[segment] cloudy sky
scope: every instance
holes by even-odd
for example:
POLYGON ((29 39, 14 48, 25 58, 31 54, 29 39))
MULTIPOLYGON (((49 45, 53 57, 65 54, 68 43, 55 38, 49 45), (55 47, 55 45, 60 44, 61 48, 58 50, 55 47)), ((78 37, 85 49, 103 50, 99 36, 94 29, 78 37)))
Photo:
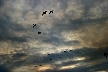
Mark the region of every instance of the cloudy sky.
POLYGON ((108 59, 104 57, 104 52, 108 52, 108 0, 0 0, 0 72, 87 72, 100 71, 107 72, 108 70, 108 59), (43 11, 47 11, 47 12, 43 17, 42 15, 43 11), (50 9, 54 11, 54 13, 49 14, 50 9), (33 29, 33 24, 38 24, 34 27, 33 29), (39 35, 38 32, 42 32, 39 35))

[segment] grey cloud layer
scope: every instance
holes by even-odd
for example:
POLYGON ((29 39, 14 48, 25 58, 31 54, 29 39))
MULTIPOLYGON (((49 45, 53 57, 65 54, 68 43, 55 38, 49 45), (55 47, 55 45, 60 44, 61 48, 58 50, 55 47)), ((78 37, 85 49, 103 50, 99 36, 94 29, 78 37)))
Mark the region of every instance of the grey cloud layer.
MULTIPOLYGON (((18 66, 27 66, 35 64, 50 64, 53 66, 55 66, 56 72, 63 72, 63 71, 64 70, 57 70, 63 66, 66 66, 70 64, 74 65, 75 64, 84 62, 85 65, 81 66, 83 67, 78 66, 75 68, 73 68, 73 71, 81 71, 79 70, 86 71, 90 71, 91 69, 96 70, 93 68, 97 68, 97 70, 107 70, 107 69, 100 66, 102 64, 108 63, 106 61, 102 63, 103 58, 102 56, 103 52, 107 50, 108 44, 107 38, 108 36, 108 31, 107 33, 108 26, 107 22, 108 18, 108 13, 107 15, 108 9, 108 1, 106 0, 100 1, 102 0, 66 0, 68 1, 62 0, 11 0, 5 1, 7 0, 1 0, 0 3, 0 42, 1 46, 0 50, 2 50, 5 48, 9 50, 9 54, 8 55, 5 51, 4 54, 0 53, 1 55, 0 59, 4 65, 8 67, 12 70, 18 66), (57 64, 53 64, 59 61, 57 56, 64 56, 64 60, 73 58, 78 57, 84 57, 87 59, 80 61, 69 61, 65 63, 57 64), (54 12, 54 13, 50 15, 46 15, 42 17, 41 14, 44 10, 52 10, 53 8, 54 12), (65 54, 61 51, 71 49, 75 50, 71 53, 65 54), (48 54, 46 53, 51 52, 55 53, 53 55, 44 57, 43 53, 44 54, 48 54), (53 58, 54 59, 54 63, 53 63, 48 60, 49 58, 53 58), (87 62, 91 62, 89 67, 85 67, 86 63, 89 63, 87 62), (32 25, 33 24, 37 24, 37 25, 33 30, 32 25), (38 31, 42 31, 42 34, 40 35, 37 34, 38 31), (56 50, 60 50, 58 54, 56 50), (84 47, 89 47, 86 49, 82 47, 84 47), (99 62, 95 63, 95 61, 96 60, 99 62), (77 47, 78 48, 80 49, 78 51, 77 47), (95 48, 96 48, 98 49, 96 51, 95 48), (11 44, 11 46, 8 45, 11 44), (10 51, 13 50, 12 52, 10 51), (99 66, 96 65, 98 64, 99 66), (101 67, 100 69, 98 68, 101 67)), ((69 71, 72 71, 69 69, 65 70, 64 71, 64 72, 69 71)))

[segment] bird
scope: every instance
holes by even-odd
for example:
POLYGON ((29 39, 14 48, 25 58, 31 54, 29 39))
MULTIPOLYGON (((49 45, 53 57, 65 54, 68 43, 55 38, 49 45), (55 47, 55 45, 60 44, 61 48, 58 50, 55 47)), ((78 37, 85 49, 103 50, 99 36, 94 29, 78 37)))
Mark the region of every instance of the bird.
POLYGON ((38 32, 38 34, 41 34, 41 32, 38 32))
POLYGON ((42 17, 45 13, 46 14, 47 11, 43 12, 42 17))
POLYGON ((49 53, 48 55, 50 55, 49 53))
POLYGON ((64 52, 66 52, 65 50, 64 52))
POLYGON ((42 66, 41 64, 40 66, 42 66))
POLYGON ((107 59, 108 53, 105 52, 104 54, 104 58, 105 56, 107 59))
POLYGON ((54 12, 53 11, 53 10, 49 12, 49 14, 54 12))
POLYGON ((33 24, 33 29, 34 27, 35 26, 37 25, 35 24, 33 24))
POLYGON ((70 51, 72 51, 71 49, 70 51))
POLYGON ((51 58, 50 60, 52 60, 51 58))

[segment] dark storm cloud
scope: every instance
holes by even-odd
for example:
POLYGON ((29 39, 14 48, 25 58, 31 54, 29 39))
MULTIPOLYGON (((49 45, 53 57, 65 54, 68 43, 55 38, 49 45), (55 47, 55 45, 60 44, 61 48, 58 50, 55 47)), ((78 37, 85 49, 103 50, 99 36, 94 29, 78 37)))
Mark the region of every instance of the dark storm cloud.
MULTIPOLYGON (((4 54, 0 55, 0 61, 10 69, 11 69, 22 66, 26 66, 36 64, 36 65, 39 64, 46 63, 42 61, 44 57, 43 58, 38 54, 33 55, 29 55, 26 53, 17 53, 15 54, 8 54, 2 55, 4 54), (41 58, 42 58, 42 59, 41 60, 41 58)), ((47 61, 47 63, 48 63, 48 62, 47 61)))
POLYGON ((66 56, 63 58, 69 59, 70 58, 79 57, 85 57, 86 59, 85 60, 73 61, 69 61, 65 63, 63 63, 60 65, 56 65, 57 69, 51 71, 50 69, 50 71, 48 70, 44 72, 69 72, 73 71, 74 72, 79 71, 83 72, 84 71, 96 71, 107 70, 108 61, 101 62, 103 61, 98 62, 98 60, 104 60, 106 59, 103 54, 104 54, 104 51, 105 53, 108 49, 107 48, 101 49, 103 48, 97 49, 93 49, 85 48, 81 48, 83 49, 79 49, 72 51, 72 52, 71 56, 70 54, 68 55, 67 53, 64 55, 61 54, 61 56, 66 56), (66 66, 70 65, 74 64, 73 65, 78 63, 82 63, 83 61, 84 64, 88 63, 92 64, 91 65, 90 67, 89 64, 85 65, 83 65, 76 67, 72 69, 68 69, 58 70, 57 71, 58 67, 62 66, 66 66), (96 63, 90 63, 91 62, 95 62, 93 61, 97 60, 96 62, 98 63, 94 64, 96 63), (69 58, 67 58, 65 57, 68 56, 69 58), (73 55, 74 53, 74 57, 73 55))
POLYGON ((0 6, 4 5, 4 0, 0 0, 0 6))
POLYGON ((10 55, 1 55, 1 57, 2 59, 0 59, 4 63, 4 65, 6 65, 9 69, 16 68, 17 66, 21 66, 23 64, 24 66, 25 60, 21 59, 22 57, 27 57, 24 55, 25 56, 19 55, 19 54, 15 54, 15 55, 14 54, 10 54, 10 55), (14 56, 17 55, 17 57, 14 56), (3 59, 4 59, 4 60, 3 59))
POLYGON ((90 51, 90 49, 86 51, 84 51, 86 55, 87 54, 86 58, 87 57, 88 58, 84 61, 86 62, 89 62, 95 60, 100 60, 105 59, 104 55, 105 54, 103 53, 108 51, 108 47, 104 47, 106 48, 93 49, 90 51))
MULTIPOLYGON (((83 62, 84 64, 88 63, 89 63, 88 65, 88 66, 85 67, 85 66, 86 65, 79 66, 70 70, 76 71, 89 71, 94 69, 94 71, 96 67, 98 71, 101 66, 102 70, 106 70, 106 67, 102 67, 101 65, 107 63, 107 61, 105 62, 101 62, 101 61, 102 60, 106 59, 103 54, 104 54, 104 51, 105 53, 108 49, 106 48, 102 49, 104 48, 97 49, 89 48, 81 48, 83 49, 78 49, 70 51, 65 52, 67 53, 62 52, 57 54, 56 52, 54 55, 54 53, 49 56, 50 55, 44 56, 42 56, 38 54, 34 55, 27 56, 26 54, 19 53, 12 55, 12 59, 10 56, 11 55, 1 55, 0 57, 2 57, 2 60, 1 61, 5 59, 5 58, 8 59, 5 64, 6 65, 10 68, 12 69, 16 67, 17 66, 23 66, 34 65, 34 64, 38 65, 42 64, 44 67, 44 64, 49 64, 49 63, 56 66, 55 70, 58 72, 65 71, 63 72, 67 71, 71 71, 69 70, 71 69, 62 70, 56 70, 58 69, 62 66, 75 65, 73 64, 81 63, 83 62), (62 64, 54 64, 54 62, 62 60, 64 60, 68 59, 73 58, 73 59, 77 57, 85 57, 85 60, 79 60, 71 61, 71 60, 67 62, 63 62, 62 64), (96 59, 97 61, 100 60, 100 61, 100 62, 96 62, 96 64, 94 63, 90 63, 88 62, 94 62, 96 59), (22 57, 26 57, 26 58, 22 60, 23 59, 19 59, 22 57), (50 61, 50 58, 52 58, 52 61, 50 61), (89 64, 92 65, 90 67, 89 65, 89 64), (59 58, 61 55, 61 59, 59 58)), ((54 72, 54 70, 52 71, 48 71, 50 72, 54 72)))
POLYGON ((107 68, 108 62, 103 62, 103 63, 96 65, 88 67, 84 66, 77 67, 72 69, 67 69, 59 70, 55 70, 51 71, 53 70, 47 70, 43 72, 85 72, 98 71, 107 71, 108 69, 107 68))
POLYGON ((0 65, 0 72, 10 72, 9 69, 7 69, 4 65, 0 65))
POLYGON ((24 53, 17 53, 12 56, 12 57, 16 59, 17 58, 23 57, 28 55, 24 53))
POLYGON ((10 40, 14 42, 14 41, 17 42, 26 42, 27 41, 25 37, 18 37, 13 33, 20 32, 21 32, 25 30, 23 27, 23 26, 16 24, 15 24, 11 22, 7 19, 7 20, 0 19, 0 41, 5 41, 10 40))

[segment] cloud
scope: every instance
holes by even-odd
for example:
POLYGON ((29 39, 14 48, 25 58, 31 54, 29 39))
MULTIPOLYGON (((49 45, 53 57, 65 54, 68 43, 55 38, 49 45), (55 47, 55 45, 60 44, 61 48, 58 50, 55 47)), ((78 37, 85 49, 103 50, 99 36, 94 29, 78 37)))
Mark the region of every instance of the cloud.
MULTIPOLYGON (((57 71, 59 71, 57 72, 62 71, 62 69, 59 68, 69 66, 76 66, 72 68, 74 69, 72 69, 70 70, 76 71, 89 71, 93 69, 93 71, 94 71, 96 67, 98 71, 100 69, 97 67, 100 67, 101 64, 107 63, 108 62, 103 60, 105 60, 103 56, 103 54, 106 50, 107 52, 107 48, 93 49, 94 48, 89 49, 91 48, 81 48, 83 49, 78 49, 71 51, 73 52, 67 51, 66 53, 62 52, 57 54, 56 52, 54 55, 54 53, 49 56, 48 55, 44 56, 38 54, 32 55, 28 55, 28 56, 24 54, 19 53, 21 54, 16 53, 18 54, 13 54, 12 57, 8 57, 11 55, 4 55, 0 56, 1 58, 2 56, 3 60, 6 58, 7 59, 9 59, 3 62, 7 62, 5 63, 8 67, 13 69, 17 67, 16 66, 20 67, 33 65, 32 69, 33 67, 34 69, 36 65, 38 67, 37 70, 41 67, 39 67, 40 63, 43 67, 47 64, 51 65, 53 69, 50 71, 49 72, 57 71), (52 58, 52 61, 50 61, 50 58, 52 58), (60 59, 59 57, 61 56, 62 58, 60 59), (84 57, 82 60, 81 57, 84 57), (13 62, 12 63, 12 64, 9 63, 13 62), (98 64, 99 66, 97 66, 98 64), (26 58, 23 58, 24 57, 26 58), (79 65, 76 65, 77 64, 79 65)), ((63 69, 64 72, 65 70, 68 71, 71 69, 63 69)), ((105 66, 103 69, 104 70, 106 70, 105 66)), ((47 70, 46 71, 48 72, 47 70)))
POLYGON ((0 65, 0 71, 3 72, 10 72, 4 65, 0 65))
POLYGON ((107 37, 107 32, 106 32, 106 29, 107 29, 107 21, 104 21, 104 20, 107 20, 107 19, 103 18, 104 19, 103 22, 98 23, 98 26, 97 23, 94 22, 94 25, 93 26, 92 25, 86 26, 83 28, 78 32, 78 35, 80 39, 80 41, 84 41, 80 43, 83 43, 84 46, 86 46, 86 47, 94 47, 94 48, 99 48, 99 47, 107 47, 107 40, 106 40, 106 37, 107 37), (94 26, 94 27, 93 27, 94 26))
POLYGON ((105 1, 97 0, 90 0, 92 1, 86 0, 80 0, 82 1, 76 0, 69 0, 65 1, 61 0, 31 0, 32 1, 26 0, 14 0, 4 1, 0 0, 0 9, 1 7, 0 14, 0 42, 1 46, 0 50, 1 58, 0 56, 1 63, 2 63, 7 66, 11 70, 18 70, 17 66, 18 67, 21 68, 25 66, 27 67, 41 64, 45 66, 46 66, 46 68, 42 67, 38 67, 37 70, 42 70, 42 68, 44 68, 43 72, 47 71, 51 72, 52 71, 59 72, 80 71, 84 71, 105 70, 107 69, 100 66, 101 65, 107 63, 103 58, 103 53, 108 50, 107 49, 108 45, 106 44, 108 43, 107 39, 108 31, 107 33, 108 26, 107 22, 108 18, 108 13, 107 15, 108 10, 107 5, 108 7, 108 1, 104 0, 105 1), (54 13, 49 15, 48 13, 46 15, 42 16, 41 15, 44 10, 48 10, 49 13, 50 10, 54 10, 54 13), (67 52, 65 53, 62 51, 67 50, 71 50, 69 49, 74 50, 71 52, 67 52), (34 29, 32 26, 32 24, 37 24, 37 25, 34 29), (42 34, 38 35, 38 31, 42 31, 42 34), (51 55, 47 57, 47 53, 51 53, 51 55), (74 69, 67 69, 67 67, 71 67, 74 69), (60 60, 59 56, 62 56, 62 59, 60 60), (51 61, 48 59, 52 58, 53 60, 51 61), (46 69, 47 68, 51 69, 50 71, 46 69), (89 65, 88 67, 85 65, 89 65), (96 69, 93 68, 98 68, 96 69))
POLYGON ((0 1, 0 5, 1 7, 4 3, 4 1, 2 0, 0 1))

